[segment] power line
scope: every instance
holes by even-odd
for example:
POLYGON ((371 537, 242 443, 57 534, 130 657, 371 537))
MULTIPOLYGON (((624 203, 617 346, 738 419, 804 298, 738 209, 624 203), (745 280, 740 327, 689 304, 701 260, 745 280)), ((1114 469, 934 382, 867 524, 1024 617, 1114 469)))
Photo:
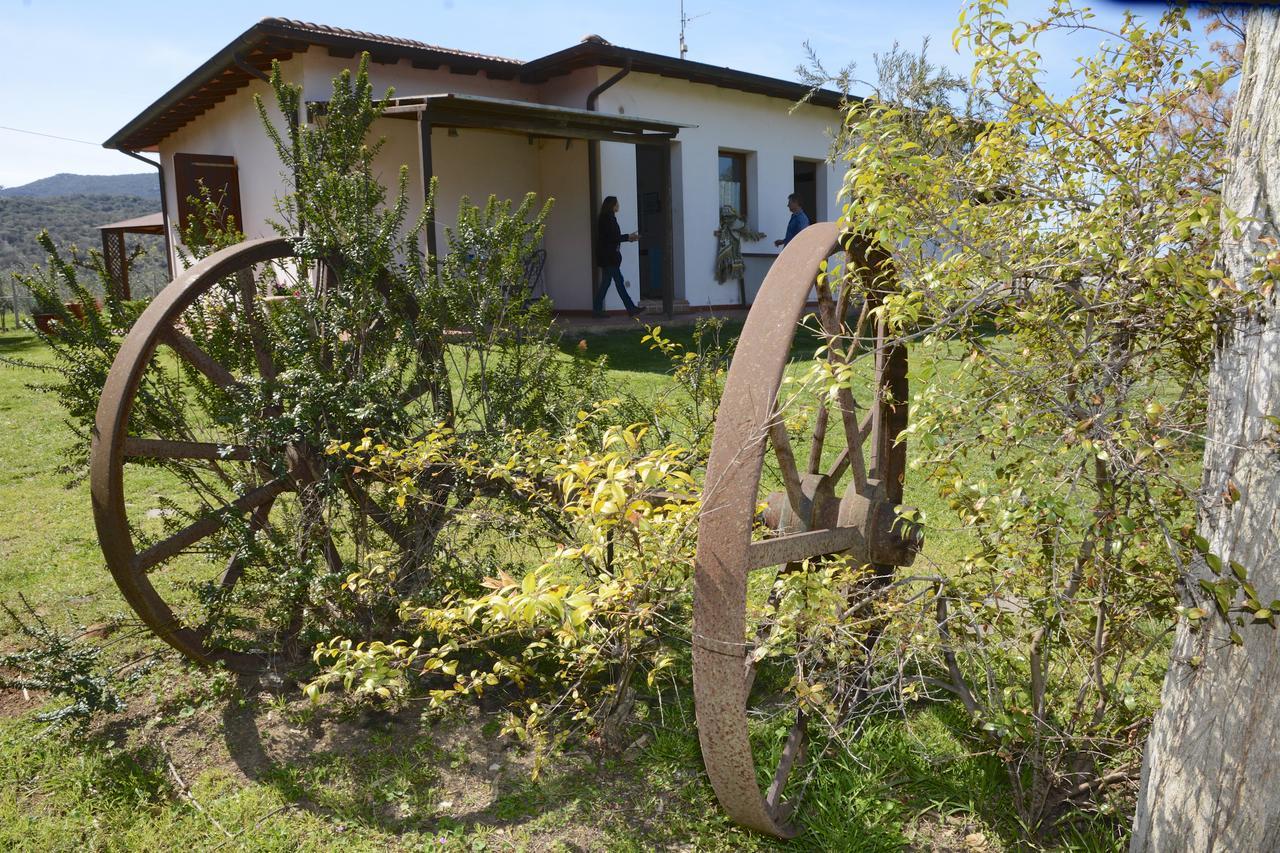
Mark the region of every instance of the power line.
POLYGON ((101 147, 100 143, 77 139, 46 133, 5 126, 0 126, 0 130, 2 130, 31 135, 54 139, 99 147, 101 147))

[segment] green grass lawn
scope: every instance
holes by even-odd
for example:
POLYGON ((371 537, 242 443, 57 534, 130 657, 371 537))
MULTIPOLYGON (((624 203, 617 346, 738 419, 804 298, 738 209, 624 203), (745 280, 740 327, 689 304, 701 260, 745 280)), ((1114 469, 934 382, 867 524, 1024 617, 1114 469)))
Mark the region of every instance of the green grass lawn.
MULTIPOLYGON (((922 705, 903 717, 873 721, 852 754, 828 763, 811 785, 802 816, 807 832, 783 845, 736 829, 722 817, 701 766, 691 708, 640 704, 634 748, 610 758, 574 751, 556 754, 535 778, 527 750, 498 736, 499 715, 474 707, 438 717, 415 703, 391 715, 354 710, 335 700, 311 707, 294 686, 193 669, 141 632, 123 629, 103 640, 105 657, 128 677, 127 710, 96 726, 83 741, 45 733, 32 719, 43 697, 0 692, 0 849, 45 850, 389 850, 775 850, 1001 849, 1016 837, 1003 770, 993 756, 972 754, 963 715, 950 705, 922 705)), ((40 378, 39 371, 0 365, 0 598, 13 603, 20 592, 51 625, 70 632, 129 615, 98 551, 86 483, 65 470, 70 442, 55 401, 26 387, 40 378)), ((645 392, 666 383, 667 360, 639 343, 639 330, 566 338, 565 348, 586 340, 589 353, 608 355, 611 380, 645 392)), ((912 485, 908 499, 926 509, 941 531, 925 553, 941 565, 964 546, 963 534, 945 522, 946 508, 926 489, 912 485)), ((0 356, 48 363, 44 346, 26 333, 0 335, 0 356)), ((0 642, 11 647, 19 641, 6 624, 0 642)), ((690 329, 671 329, 669 336, 687 343, 690 329)))

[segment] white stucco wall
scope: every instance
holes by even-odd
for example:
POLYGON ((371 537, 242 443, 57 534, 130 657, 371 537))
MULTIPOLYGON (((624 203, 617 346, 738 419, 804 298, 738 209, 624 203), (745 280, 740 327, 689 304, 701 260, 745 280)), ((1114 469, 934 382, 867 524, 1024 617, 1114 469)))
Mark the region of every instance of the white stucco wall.
MULTIPOLYGON (((715 240, 713 233, 719 225, 718 154, 721 149, 748 153, 749 226, 766 234, 762 240, 742 246, 745 253, 777 254, 773 241, 784 236, 789 215, 785 201, 793 186, 793 165, 796 158, 825 162, 830 138, 827 131, 839 122, 838 110, 808 105, 790 113, 791 101, 633 72, 605 92, 599 100, 599 111, 665 120, 698 126, 681 129, 673 156, 673 208, 681 212, 676 231, 683 236, 683 246, 676 246, 676 292, 695 306, 736 304, 739 298, 736 282, 718 284, 714 276, 715 240)), ((620 224, 629 231, 628 210, 635 211, 635 157, 630 145, 601 144, 601 193, 618 195, 623 206, 620 224)), ((810 213, 817 221, 838 216, 839 173, 834 165, 823 162, 819 164, 819 210, 810 213)), ((768 267, 768 258, 748 262, 748 295, 754 292, 768 267)), ((638 259, 624 248, 624 275, 634 282, 638 274, 638 259)), ((613 70, 597 69, 602 80, 613 70)))
MULTIPOLYGON (((166 201, 173 245, 178 243, 178 199, 174 178, 173 157, 174 153, 188 153, 233 156, 238 169, 242 218, 241 230, 250 238, 272 235, 274 230, 267 221, 278 218, 274 201, 289 187, 273 145, 265 133, 253 98, 255 94, 262 97, 277 127, 283 127, 285 123, 275 104, 274 95, 267 83, 255 80, 162 141, 158 149, 165 173, 166 201)), ((296 65, 285 70, 286 75, 297 69, 296 65)), ((182 269, 175 256, 175 269, 182 269)))
POLYGON ((594 216, 588 196, 587 143, 582 140, 575 140, 568 144, 561 140, 543 140, 538 143, 539 195, 541 199, 554 198, 554 205, 547 223, 544 244, 548 255, 544 275, 548 294, 557 308, 563 310, 589 310, 591 306, 591 282, 596 270, 590 254, 590 230, 594 225, 594 216))
MULTIPOLYGON (((718 210, 718 152, 722 149, 747 152, 751 227, 766 233, 764 240, 744 246, 744 252, 777 253, 772 241, 783 236, 789 214, 784 201, 792 187, 794 158, 825 160, 829 129, 840 117, 835 110, 808 106, 791 113, 789 101, 634 72, 603 93, 597 106, 601 112, 646 117, 696 126, 682 129, 672 149, 673 266, 675 294, 695 306, 737 304, 737 283, 717 284, 713 274, 718 210)), ((432 133, 433 165, 440 182, 436 213, 438 247, 446 249, 444 227, 454 221, 461 195, 482 204, 490 193, 518 202, 528 190, 557 200, 545 236, 547 290, 560 310, 588 310, 597 272, 589 248, 594 212, 588 196, 586 141, 535 140, 519 135, 463 129, 454 137, 439 128, 432 133)), ((174 152, 231 155, 239 168, 243 228, 250 238, 271 233, 275 199, 289 188, 275 152, 262 130, 252 98, 255 93, 274 103, 267 83, 256 80, 164 140, 159 150, 166 169, 169 212, 176 222, 177 200, 172 180, 174 152)), ((405 61, 394 64, 370 63, 370 74, 377 92, 394 85, 398 96, 456 92, 582 108, 591 89, 617 72, 610 68, 583 69, 536 85, 413 68, 405 61)), ((423 197, 417 122, 381 119, 374 131, 387 140, 375 166, 392 192, 402 164, 409 166, 410 221, 421 211, 423 197)), ((620 224, 625 232, 636 229, 636 149, 628 144, 600 143, 600 195, 617 195, 621 202, 620 224)), ((284 63, 285 78, 302 83, 306 100, 328 100, 332 78, 343 68, 354 68, 357 60, 335 58, 314 47, 284 63)), ((841 183, 834 165, 819 165, 819 219, 838 216, 836 194, 841 183)), ((634 300, 639 294, 639 259, 635 243, 623 246, 623 272, 634 300)), ((748 259, 748 295, 754 293, 769 265, 769 257, 748 259)), ((611 290, 605 307, 617 311, 622 303, 611 290)), ((284 120, 270 107, 279 127, 284 120)))
MULTIPOLYGON (((543 274, 546 293, 560 309, 589 309, 588 281, 593 273, 583 235, 591 222, 587 194, 586 144, 582 141, 536 140, 531 144, 526 136, 481 130, 459 129, 454 137, 446 128, 432 130, 432 160, 438 183, 435 214, 438 251, 447 252, 447 229, 454 225, 463 196, 482 207, 491 194, 518 205, 529 191, 537 193, 539 204, 551 198, 554 202, 546 223, 543 246, 548 254, 543 274)), ((373 132, 387 141, 375 162, 375 169, 389 189, 395 186, 401 164, 408 165, 410 223, 420 214, 423 192, 417 121, 383 118, 376 123, 373 132)))
POLYGON ((408 167, 407 190, 409 208, 405 224, 406 230, 412 227, 421 213, 424 196, 424 187, 419 149, 419 129, 416 121, 383 117, 374 122, 371 132, 373 138, 383 140, 383 147, 374 161, 373 167, 375 175, 386 188, 388 201, 394 201, 402 165, 408 167))

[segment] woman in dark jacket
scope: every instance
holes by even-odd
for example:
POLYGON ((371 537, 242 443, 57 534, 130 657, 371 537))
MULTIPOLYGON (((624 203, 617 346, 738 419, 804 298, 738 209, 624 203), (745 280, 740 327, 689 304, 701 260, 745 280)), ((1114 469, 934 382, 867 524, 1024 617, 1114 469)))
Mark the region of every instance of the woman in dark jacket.
POLYGON ((645 310, 635 305, 627 292, 620 268, 621 260, 620 246, 624 242, 638 241, 638 233, 623 235, 617 222, 616 215, 620 207, 618 200, 615 196, 608 196, 603 200, 597 223, 597 264, 602 270, 602 278, 593 295, 593 316, 604 317, 603 305, 610 283, 614 283, 629 316, 635 316, 645 310))

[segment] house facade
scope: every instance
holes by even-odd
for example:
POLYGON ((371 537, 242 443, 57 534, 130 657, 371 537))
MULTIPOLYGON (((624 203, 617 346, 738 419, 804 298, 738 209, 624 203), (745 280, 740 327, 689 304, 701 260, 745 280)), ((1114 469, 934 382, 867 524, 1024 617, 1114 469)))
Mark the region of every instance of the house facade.
MULTIPOLYGON (((260 124, 253 95, 274 106, 266 76, 277 59, 287 80, 302 86, 304 102, 322 108, 334 77, 368 51, 375 92, 394 86, 395 98, 373 132, 386 140, 376 165, 390 187, 408 166, 412 217, 420 210, 429 176, 437 176, 436 218, 425 248, 443 251, 445 230, 464 195, 479 204, 491 194, 519 201, 529 191, 556 200, 546 227, 542 289, 560 312, 588 312, 597 276, 592 250, 595 217, 602 197, 618 197, 622 230, 641 232, 640 242, 623 248, 623 272, 631 296, 671 310, 741 305, 739 282, 716 282, 715 259, 720 206, 731 203, 763 238, 743 245, 748 270, 744 289, 748 303, 776 254, 789 217, 787 195, 798 191, 811 221, 837 218, 840 174, 827 160, 831 130, 840 122, 840 96, 823 90, 797 109, 794 105, 808 90, 801 84, 615 46, 598 37, 530 62, 450 50, 407 40, 269 17, 252 26, 103 144, 126 152, 159 154, 165 229, 171 253, 197 181, 225 192, 225 202, 249 238, 270 234, 276 199, 287 191, 289 180, 260 124)), ((605 308, 619 311, 618 296, 611 292, 605 308)))

